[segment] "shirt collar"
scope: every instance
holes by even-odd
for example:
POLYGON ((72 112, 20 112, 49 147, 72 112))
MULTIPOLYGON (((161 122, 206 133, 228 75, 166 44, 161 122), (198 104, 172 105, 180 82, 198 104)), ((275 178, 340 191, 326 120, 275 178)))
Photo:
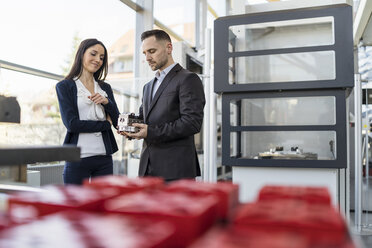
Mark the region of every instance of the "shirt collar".
POLYGON ((177 63, 174 63, 170 65, 166 68, 160 72, 159 73, 159 69, 156 73, 155 76, 158 80, 161 77, 165 77, 171 70, 176 64, 177 63))
MULTIPOLYGON (((80 79, 81 78, 75 77, 73 79, 74 81, 79 83, 80 84, 84 86, 85 89, 86 87, 85 86, 80 79)), ((93 78, 94 84, 94 89, 95 93, 97 90, 98 82, 94 79, 96 78, 93 78)))

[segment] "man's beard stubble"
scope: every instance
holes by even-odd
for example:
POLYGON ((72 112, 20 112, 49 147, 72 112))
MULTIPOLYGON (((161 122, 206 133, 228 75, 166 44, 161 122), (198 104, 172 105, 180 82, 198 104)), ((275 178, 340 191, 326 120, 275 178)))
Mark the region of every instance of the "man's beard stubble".
POLYGON ((165 60, 159 61, 159 63, 156 63, 154 69, 151 69, 154 71, 159 70, 159 69, 164 67, 168 62, 168 59, 167 58, 163 59, 165 60))

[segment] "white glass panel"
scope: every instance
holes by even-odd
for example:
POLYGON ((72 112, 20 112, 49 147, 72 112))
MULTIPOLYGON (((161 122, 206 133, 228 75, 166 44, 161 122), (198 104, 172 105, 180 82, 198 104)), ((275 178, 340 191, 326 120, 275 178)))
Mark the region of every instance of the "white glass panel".
POLYGON ((318 52, 294 53, 283 54, 266 55, 243 57, 229 58, 229 64, 232 68, 232 73, 229 74, 229 84, 236 84, 262 83, 285 82, 307 81, 320 80, 334 80, 336 75, 335 62, 335 51, 322 51, 318 52))
POLYGON ((237 125, 244 126, 256 126, 279 125, 336 125, 336 108, 335 97, 331 96, 320 96, 318 97, 294 97, 272 98, 260 98, 244 99, 237 101, 235 100, 231 102, 230 107, 230 123, 233 127, 237 125), (238 123, 237 116, 240 113, 241 123, 238 123), (241 106, 240 112, 238 106, 241 106))
MULTIPOLYGON (((312 18, 271 22, 232 26, 228 29, 233 33, 234 40, 233 45, 236 51, 242 51, 261 50, 285 48, 304 47, 313 46, 330 45, 334 44, 334 17, 319 17, 317 18, 312 18)), ((233 48, 229 46, 229 51, 233 53, 233 48)))
POLYGON ((238 150, 236 145, 237 141, 237 133, 233 132, 231 133, 230 134, 230 152, 231 156, 236 157, 238 154, 238 150))

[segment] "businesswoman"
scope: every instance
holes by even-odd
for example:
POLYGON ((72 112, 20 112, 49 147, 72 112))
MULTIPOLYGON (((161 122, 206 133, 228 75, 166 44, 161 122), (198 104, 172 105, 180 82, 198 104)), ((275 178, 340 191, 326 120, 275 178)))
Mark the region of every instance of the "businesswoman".
POLYGON ((59 103, 62 120, 68 131, 63 144, 71 144, 76 145, 81 148, 81 158, 80 162, 66 162, 63 175, 65 184, 81 184, 83 180, 87 178, 112 174, 113 168, 112 154, 118 150, 111 126, 116 127, 119 113, 110 85, 104 82, 107 74, 108 66, 107 51, 103 43, 95 39, 87 39, 82 41, 77 51, 73 65, 68 75, 60 82, 56 86, 56 90, 59 103))

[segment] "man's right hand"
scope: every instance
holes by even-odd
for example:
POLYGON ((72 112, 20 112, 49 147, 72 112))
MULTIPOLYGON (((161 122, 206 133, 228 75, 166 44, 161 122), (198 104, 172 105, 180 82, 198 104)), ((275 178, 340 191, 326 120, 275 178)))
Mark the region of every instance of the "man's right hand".
POLYGON ((128 133, 123 131, 119 131, 117 127, 117 133, 121 135, 126 137, 128 140, 132 140, 132 137, 128 136, 128 133))
POLYGON ((137 123, 133 123, 132 126, 139 128, 139 131, 135 133, 130 133, 124 132, 127 137, 133 138, 138 140, 143 139, 147 137, 147 132, 148 126, 147 124, 137 123))

